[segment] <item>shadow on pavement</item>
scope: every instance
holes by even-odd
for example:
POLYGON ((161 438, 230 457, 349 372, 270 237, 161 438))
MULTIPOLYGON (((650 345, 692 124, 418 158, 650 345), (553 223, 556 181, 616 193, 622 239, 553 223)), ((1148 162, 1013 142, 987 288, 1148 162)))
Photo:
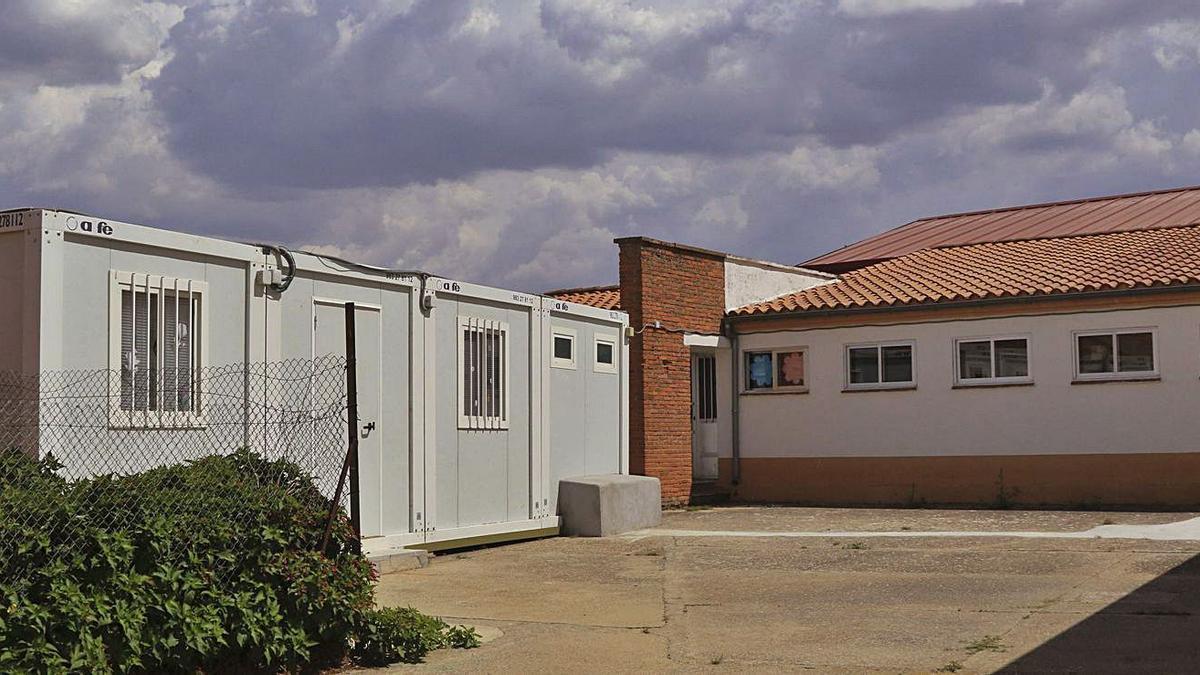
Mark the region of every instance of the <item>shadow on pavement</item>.
POLYGON ((1200 672, 1200 556, 1195 556, 1138 588, 1000 669, 1000 673, 1193 673, 1200 672))

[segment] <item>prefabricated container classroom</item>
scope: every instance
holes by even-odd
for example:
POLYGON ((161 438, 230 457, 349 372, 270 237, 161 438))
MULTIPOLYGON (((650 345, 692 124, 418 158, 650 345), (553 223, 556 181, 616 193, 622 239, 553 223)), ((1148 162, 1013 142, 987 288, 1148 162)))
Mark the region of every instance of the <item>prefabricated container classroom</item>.
MULTIPOLYGON (((0 301, 0 371, 23 373, 113 371, 109 424, 131 432, 167 427, 182 440, 205 424, 203 400, 174 399, 151 414, 130 371, 142 359, 175 365, 176 374, 229 364, 270 364, 346 353, 346 303, 353 302, 358 405, 361 523, 368 553, 409 546, 439 547, 551 533, 558 527, 557 481, 570 476, 628 473, 628 315, 528 293, 508 291, 444 277, 375 268, 327 256, 181 233, 52 209, 25 209, 0 213, 0 275, 6 290, 0 301), (154 332, 174 348, 152 356, 145 351, 154 332)), ((246 375, 245 400, 271 396, 271 384, 246 375)), ((269 451, 272 441, 246 430, 240 444, 269 451)), ((148 468, 129 458, 114 463, 129 471, 148 468)), ((93 453, 120 453, 120 448, 94 448, 93 453)))

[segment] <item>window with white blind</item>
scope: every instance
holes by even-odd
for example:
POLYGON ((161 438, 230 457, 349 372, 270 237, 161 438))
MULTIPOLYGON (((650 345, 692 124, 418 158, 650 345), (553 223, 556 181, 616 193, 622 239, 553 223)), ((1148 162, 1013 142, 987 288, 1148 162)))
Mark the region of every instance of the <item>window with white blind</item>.
POLYGON ((110 362, 117 375, 114 383, 118 390, 112 398, 110 420, 113 426, 133 428, 194 427, 203 425, 203 403, 197 379, 206 359, 204 302, 207 297, 207 283, 153 275, 113 272, 110 296, 110 362))
POLYGON ((458 320, 459 408, 459 427, 463 429, 482 430, 503 430, 508 428, 509 356, 509 335, 507 322, 460 316, 458 320))

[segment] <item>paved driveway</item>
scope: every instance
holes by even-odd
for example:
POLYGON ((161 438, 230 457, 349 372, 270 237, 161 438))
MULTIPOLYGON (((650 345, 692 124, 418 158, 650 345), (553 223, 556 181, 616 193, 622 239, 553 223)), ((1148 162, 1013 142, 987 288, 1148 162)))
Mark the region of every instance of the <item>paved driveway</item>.
POLYGON ((383 604, 407 604, 454 621, 476 624, 491 640, 478 650, 433 653, 422 669, 503 672, 759 671, 868 672, 1200 672, 1200 540, 1037 537, 1044 532, 1114 531, 1111 526, 1146 526, 1180 521, 1195 514, 1169 514, 765 508, 725 508, 665 514, 663 527, 611 540, 556 538, 439 556, 429 568, 384 576, 378 593, 383 604), (965 533, 951 536, 913 536, 933 531, 965 533))

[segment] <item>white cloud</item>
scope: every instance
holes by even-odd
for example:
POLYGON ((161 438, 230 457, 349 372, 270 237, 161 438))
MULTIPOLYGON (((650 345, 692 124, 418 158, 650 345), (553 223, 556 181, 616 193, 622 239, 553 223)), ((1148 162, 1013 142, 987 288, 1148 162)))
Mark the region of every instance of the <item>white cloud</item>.
POLYGON ((1192 129, 1186 133, 1183 137, 1181 144, 1182 149, 1188 153, 1195 156, 1200 156, 1200 129, 1192 129))
POLYGON ((1150 120, 1143 120, 1135 124, 1122 129, 1117 133, 1114 144, 1115 149, 1124 156, 1154 159, 1167 158, 1173 147, 1172 142, 1160 128, 1150 120))
POLYGON ((838 8, 841 12, 853 16, 864 17, 885 16, 921 10, 944 11, 960 10, 970 8, 982 4, 1021 4, 1024 0, 839 0, 838 8))
POLYGON ((1150 27, 1147 31, 1152 41, 1154 56, 1160 66, 1167 70, 1173 70, 1200 63, 1200 22, 1190 21, 1172 21, 1150 27))
POLYGON ((880 176, 876 163, 882 153, 882 149, 859 146, 843 149, 837 149, 812 143, 798 145, 788 154, 775 161, 778 182, 791 187, 813 188, 858 189, 871 187, 878 183, 880 176))
POLYGON ((1048 152, 1054 152, 1068 145, 1082 144, 1095 149, 1110 145, 1121 133, 1134 130, 1137 122, 1129 109, 1124 88, 1110 82, 1100 81, 1066 98, 1048 84, 1044 85, 1042 97, 1031 103, 982 107, 961 116, 940 132, 946 150, 956 153, 985 153, 1004 147, 1036 151, 1039 147, 1048 152))
POLYGON ((740 194, 730 194, 708 199, 699 210, 693 218, 693 224, 700 227, 709 228, 730 228, 737 231, 745 230, 749 222, 749 217, 742 205, 740 194))

